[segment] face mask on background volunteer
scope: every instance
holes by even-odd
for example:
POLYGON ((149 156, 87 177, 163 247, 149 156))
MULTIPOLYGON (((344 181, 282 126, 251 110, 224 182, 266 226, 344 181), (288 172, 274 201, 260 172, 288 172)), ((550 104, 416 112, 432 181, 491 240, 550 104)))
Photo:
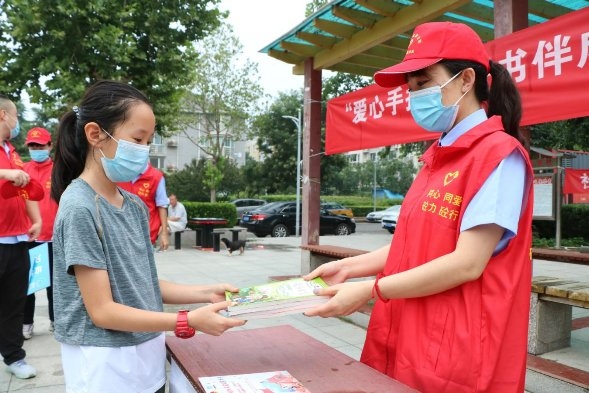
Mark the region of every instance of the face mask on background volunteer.
POLYGON ((38 162, 42 162, 46 161, 49 157, 49 150, 41 149, 42 150, 33 149, 29 149, 30 156, 33 161, 38 162))
POLYGON ((412 115, 417 124, 428 131, 435 132, 446 132, 450 130, 453 125, 457 115, 459 102, 469 91, 465 92, 453 105, 448 106, 444 106, 442 102, 442 89, 457 77, 462 72, 459 72, 442 85, 432 87, 417 91, 410 91, 410 107, 412 115))
POLYGON ((104 129, 102 130, 118 144, 114 158, 110 159, 105 156, 100 148, 100 151, 103 156, 101 159, 106 176, 113 182, 126 182, 131 181, 138 177, 146 168, 149 160, 149 146, 134 143, 119 139, 118 141, 104 129))

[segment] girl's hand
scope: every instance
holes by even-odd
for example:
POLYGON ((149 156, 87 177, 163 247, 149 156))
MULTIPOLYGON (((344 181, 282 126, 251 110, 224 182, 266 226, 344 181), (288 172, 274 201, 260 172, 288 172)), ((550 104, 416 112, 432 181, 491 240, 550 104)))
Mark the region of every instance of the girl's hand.
POLYGON ((304 315, 309 316, 314 316, 329 317, 350 315, 368 302, 372 297, 372 288, 374 280, 356 281, 339 284, 317 290, 315 294, 321 296, 333 296, 329 301, 312 309, 305 312, 304 315))
POLYGON ((338 260, 323 264, 314 270, 303 277, 306 280, 311 280, 316 277, 320 277, 329 285, 333 285, 343 283, 347 278, 347 274, 342 262, 344 260, 338 260))
POLYGON ((219 302, 226 301, 225 291, 234 292, 234 293, 239 291, 239 288, 229 284, 225 283, 218 284, 212 285, 209 288, 210 291, 208 296, 211 303, 215 303, 219 302))
POLYGON ((189 325, 198 331, 215 336, 219 336, 227 330, 231 328, 244 325, 247 321, 238 319, 225 317, 218 313, 231 305, 231 301, 225 301, 204 306, 197 309, 193 310, 188 313, 188 321, 189 325))

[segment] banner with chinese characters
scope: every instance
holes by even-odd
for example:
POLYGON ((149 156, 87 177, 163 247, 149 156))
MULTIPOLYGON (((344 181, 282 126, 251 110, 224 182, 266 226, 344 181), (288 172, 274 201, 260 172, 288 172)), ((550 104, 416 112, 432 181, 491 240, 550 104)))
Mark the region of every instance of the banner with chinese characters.
POLYGON ((589 193, 589 170, 584 170, 570 169, 566 168, 565 171, 565 177, 563 190, 562 194, 585 194, 589 193))
MULTIPOLYGON (((523 103, 522 126, 589 115, 589 25, 589 11, 588 7, 489 42, 485 45, 492 59, 504 65, 512 75, 521 94, 523 103)), ((435 139, 440 134, 427 132, 415 124, 409 111, 407 85, 394 88, 383 88, 376 85, 371 86, 333 99, 328 102, 327 116, 326 143, 325 149, 328 154, 435 139)))

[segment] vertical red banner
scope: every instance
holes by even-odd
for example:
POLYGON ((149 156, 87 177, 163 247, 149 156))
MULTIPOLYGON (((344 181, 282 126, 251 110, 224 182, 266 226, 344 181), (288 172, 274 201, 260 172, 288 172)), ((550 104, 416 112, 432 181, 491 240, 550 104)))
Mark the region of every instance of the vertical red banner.
POLYGON ((564 181, 563 194, 584 194, 589 193, 589 170, 583 169, 578 170, 574 169, 565 169, 565 177, 564 181))

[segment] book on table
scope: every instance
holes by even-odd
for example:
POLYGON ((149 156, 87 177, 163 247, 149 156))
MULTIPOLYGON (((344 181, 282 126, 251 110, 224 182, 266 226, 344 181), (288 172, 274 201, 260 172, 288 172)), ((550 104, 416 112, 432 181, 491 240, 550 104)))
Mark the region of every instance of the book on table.
POLYGON ((298 278, 274 282, 242 288, 237 293, 226 292, 226 299, 234 303, 227 309, 226 316, 244 319, 266 318, 297 313, 301 313, 318 305, 327 302, 330 297, 324 296, 318 296, 313 293, 315 289, 328 287, 327 285, 321 278, 317 278, 307 281, 302 278, 298 278))
POLYGON ((275 393, 291 392, 304 393, 312 393, 307 389, 294 377, 287 371, 272 371, 259 373, 228 375, 224 376, 200 377, 199 381, 205 393, 233 393, 252 392, 275 393))

